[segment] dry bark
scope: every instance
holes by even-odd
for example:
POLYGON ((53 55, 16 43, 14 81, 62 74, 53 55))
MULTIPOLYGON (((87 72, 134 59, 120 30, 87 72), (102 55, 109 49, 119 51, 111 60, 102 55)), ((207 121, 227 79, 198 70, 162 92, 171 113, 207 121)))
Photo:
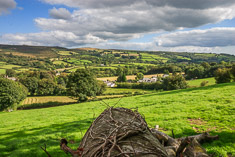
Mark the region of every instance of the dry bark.
POLYGON ((158 157, 164 157, 168 156, 163 146, 155 136, 151 132, 142 116, 137 112, 124 108, 109 108, 102 113, 92 124, 86 133, 81 143, 79 148, 83 148, 84 150, 82 156, 85 157, 98 156, 96 157, 123 156, 129 156, 158 157))
POLYGON ((204 148, 201 147, 200 143, 207 142, 218 139, 218 136, 210 136, 209 133, 205 133, 198 135, 186 137, 175 139, 166 134, 161 132, 156 129, 149 129, 144 119, 137 111, 133 111, 129 109, 123 108, 111 108, 113 107, 107 109, 92 123, 90 127, 87 131, 82 140, 78 149, 74 151, 67 146, 67 141, 64 139, 61 140, 61 144, 60 146, 63 151, 70 154, 74 157, 127 157, 131 156, 140 157, 202 157, 208 157, 208 156, 204 148))

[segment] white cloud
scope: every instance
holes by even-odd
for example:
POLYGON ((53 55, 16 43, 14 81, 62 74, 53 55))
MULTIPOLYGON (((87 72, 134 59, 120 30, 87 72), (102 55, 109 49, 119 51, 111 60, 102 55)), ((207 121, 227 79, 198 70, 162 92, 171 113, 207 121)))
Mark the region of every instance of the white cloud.
POLYGON ((199 30, 183 31, 162 35, 156 38, 156 41, 158 46, 169 47, 190 46, 209 47, 216 47, 235 46, 235 35, 234 37, 235 31, 235 27, 217 27, 219 28, 214 28, 203 30, 199 30))
POLYGON ((53 45, 70 47, 83 46, 89 45, 93 47, 97 46, 105 48, 113 48, 134 49, 138 48, 142 50, 172 50, 213 51, 213 47, 234 45, 233 29, 221 28, 206 30, 184 31, 166 34, 158 37, 156 41, 144 43, 121 42, 132 39, 141 38, 144 34, 164 32, 169 32, 179 30, 183 30, 186 28, 193 28, 204 25, 216 23, 228 19, 233 19, 235 16, 235 0, 98 0, 40 0, 53 5, 57 4, 71 7, 75 10, 71 13, 65 8, 54 8, 48 11, 51 18, 35 18, 36 25, 44 31, 39 33, 19 34, 6 34, 1 37, 0 41, 6 41, 9 43, 20 44, 47 45, 53 45), (157 47, 155 42, 158 42, 157 47))
POLYGON ((1 43, 10 44, 18 44, 22 45, 23 44, 28 45, 32 45, 59 46, 67 47, 78 46, 86 44, 95 44, 101 42, 105 42, 105 40, 103 40, 90 34, 89 34, 82 36, 78 36, 71 32, 56 31, 53 31, 49 32, 32 33, 26 34, 7 34, 0 36, 0 41, 1 43))
POLYGON ((10 9, 14 9, 16 6, 16 2, 13 0, 0 0, 0 15, 3 13, 7 13, 10 9))
MULTIPOLYGON (((96 0, 88 0, 84 1, 80 0, 69 0, 65 1, 59 0, 43 0, 48 3, 55 4, 63 4, 65 5, 80 8, 71 13, 71 18, 67 19, 68 18, 53 19, 39 18, 35 19, 36 24, 43 30, 52 31, 56 30, 65 31, 70 31, 78 35, 84 35, 89 33, 100 38, 119 41, 128 40, 149 32, 172 31, 184 28, 192 28, 211 23, 215 23, 227 19, 231 19, 235 17, 235 0, 225 1, 227 0, 213 0, 213 4, 211 0, 179 0, 175 1, 169 0, 117 0, 100 0, 98 4, 96 0)), ((53 11, 61 17, 62 11, 54 8, 53 11)))
POLYGON ((62 19, 67 20, 71 18, 71 13, 65 8, 60 8, 58 9, 54 8, 50 10, 49 9, 49 13, 50 17, 57 19, 62 19))
POLYGON ((92 47, 104 49, 118 49, 135 50, 157 50, 157 49, 156 45, 152 42, 141 42, 143 43, 137 42, 108 42, 104 43, 99 43, 92 45, 87 45, 88 47, 92 47))
POLYGON ((143 2, 149 5, 154 7, 156 6, 160 7, 169 6, 177 8, 183 8, 198 9, 202 9, 211 8, 219 6, 228 6, 232 4, 234 4, 235 0, 99 0, 97 3, 97 0, 41 0, 43 1, 50 4, 60 4, 65 5, 70 7, 85 8, 99 8, 116 7, 129 6, 139 2, 143 2))

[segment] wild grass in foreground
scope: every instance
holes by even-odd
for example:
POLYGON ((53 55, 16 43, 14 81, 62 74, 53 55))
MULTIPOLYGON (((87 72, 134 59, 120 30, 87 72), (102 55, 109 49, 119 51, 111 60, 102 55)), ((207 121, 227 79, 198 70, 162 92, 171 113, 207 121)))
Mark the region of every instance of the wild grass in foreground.
MULTIPOLYGON (((220 139, 204 146, 209 153, 214 153, 218 156, 220 155, 225 156, 230 155, 235 156, 235 127, 234 123, 235 119, 235 83, 228 83, 203 87, 149 94, 131 97, 125 97, 119 102, 117 106, 131 108, 137 108, 140 113, 144 115, 146 120, 151 128, 158 124, 162 130, 170 135, 172 128, 177 137, 192 135, 202 132, 209 131, 213 134, 218 134, 220 139)), ((0 113, 0 156, 14 156, 21 157, 41 156, 43 157, 47 155, 39 148, 47 143, 47 150, 54 156, 68 156, 59 149, 59 141, 62 137, 68 139, 71 147, 75 149, 77 148, 81 139, 92 122, 94 118, 98 116, 106 107, 100 101, 96 101, 51 108, 18 111, 10 113, 0 113)), ((107 104, 112 105, 116 103, 119 99, 113 99, 109 100, 104 100, 107 104)))

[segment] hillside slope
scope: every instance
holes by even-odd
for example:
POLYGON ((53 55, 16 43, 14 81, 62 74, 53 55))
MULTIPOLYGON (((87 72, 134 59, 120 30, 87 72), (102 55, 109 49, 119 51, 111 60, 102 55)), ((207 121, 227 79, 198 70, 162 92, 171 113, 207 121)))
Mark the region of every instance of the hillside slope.
MULTIPOLYGON (((235 114, 235 82, 233 83, 222 84, 204 87, 179 90, 144 95, 132 97, 126 97, 121 100, 117 106, 132 108, 138 108, 138 111, 145 116, 147 123, 152 127, 159 125, 162 130, 170 135, 172 128, 177 137, 197 134, 199 132, 209 131, 213 134, 218 134, 220 139, 204 146, 210 153, 216 153, 224 156, 231 155, 235 155, 235 132, 234 128, 235 114)), ((18 111, 10 113, 0 113, 0 156, 45 156, 44 152, 39 147, 47 143, 47 150, 54 156, 68 156, 59 149, 59 141, 62 137, 68 139, 72 148, 77 148, 82 137, 94 118, 98 116, 106 107, 102 102, 97 101, 57 107, 31 110, 18 111)), ((108 105, 114 105, 119 99, 104 100, 108 105)))
POLYGON ((48 57, 56 57, 59 55, 55 52, 58 50, 67 50, 66 48, 56 47, 37 46, 17 45, 1 45, 0 43, 0 54, 11 54, 19 56, 37 57, 47 58, 48 57))
POLYGON ((228 62, 231 61, 235 61, 235 56, 233 55, 226 54, 204 53, 177 52, 155 51, 143 51, 129 50, 107 49, 87 48, 83 48, 71 49, 60 47, 39 46, 19 45, 6 45, 0 44, 0 54, 11 54, 21 56, 37 57, 44 58, 55 58, 61 56, 67 56, 72 57, 69 55, 80 55, 93 57, 102 55, 114 56, 118 54, 122 57, 127 58, 133 58, 132 62, 138 59, 142 62, 146 62, 167 63, 165 62, 174 63, 182 62, 185 63, 190 62, 199 63, 203 61, 212 62, 217 62, 224 61, 228 62))

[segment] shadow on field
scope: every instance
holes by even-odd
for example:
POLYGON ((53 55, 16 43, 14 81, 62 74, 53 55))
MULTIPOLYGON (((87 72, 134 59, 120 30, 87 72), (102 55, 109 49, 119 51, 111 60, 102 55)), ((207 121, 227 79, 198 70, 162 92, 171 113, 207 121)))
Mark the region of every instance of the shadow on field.
POLYGON ((143 95, 143 97, 150 97, 154 95, 156 96, 159 95, 164 95, 173 94, 177 94, 186 92, 197 91, 201 91, 211 89, 219 88, 229 86, 235 86, 235 82, 231 83, 229 83, 217 84, 209 86, 201 87, 193 88, 183 89, 168 91, 161 92, 156 94, 156 93, 151 94, 143 95))
POLYGON ((60 139, 65 138, 70 142, 70 147, 72 143, 72 148, 76 149, 79 145, 80 142, 86 131, 89 127, 93 121, 93 118, 76 121, 70 123, 54 124, 48 126, 18 131, 8 133, 0 134, 0 156, 20 156, 24 157, 31 156, 46 156, 45 152, 40 149, 40 146, 46 145, 48 150, 52 156, 66 156, 66 154, 60 150, 60 139))
MULTIPOLYGON (((234 131, 220 131, 222 132, 211 131, 210 134, 214 136, 217 135, 219 136, 219 140, 216 140, 208 143, 204 143, 202 146, 207 149, 209 154, 213 154, 215 156, 223 156, 223 155, 219 153, 220 147, 226 147, 234 148, 230 150, 226 150, 228 154, 225 155, 229 155, 228 156, 233 154, 233 155, 235 154, 234 147, 235 136, 234 131)), ((182 131, 183 132, 179 134, 175 134, 175 137, 178 138, 183 137, 197 135, 202 133, 198 133, 194 131, 196 130, 190 129, 186 129, 182 131)))

